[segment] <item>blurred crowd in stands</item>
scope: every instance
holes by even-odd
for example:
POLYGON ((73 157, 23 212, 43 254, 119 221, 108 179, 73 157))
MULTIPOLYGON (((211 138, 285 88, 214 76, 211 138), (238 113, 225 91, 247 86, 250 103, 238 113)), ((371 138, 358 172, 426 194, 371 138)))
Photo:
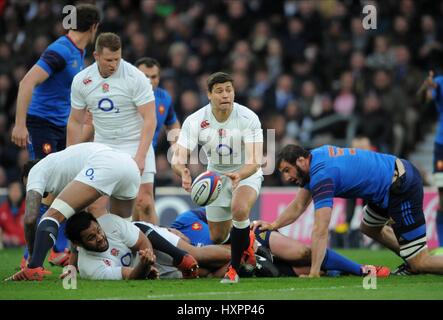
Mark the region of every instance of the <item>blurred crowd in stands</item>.
MULTIPOLYGON (((284 144, 297 142, 308 148, 329 142, 348 147, 355 136, 369 137, 374 149, 407 157, 436 121, 436 113, 433 107, 418 104, 415 93, 431 68, 437 75, 443 71, 443 1, 385 0, 381 1, 345 0, 285 0, 279 1, 257 0, 217 0, 205 1, 183 0, 122 0, 112 1, 92 0, 101 10, 103 18, 98 32, 110 31, 119 34, 123 41, 123 59, 132 63, 144 56, 155 57, 162 65, 160 85, 171 94, 175 109, 181 122, 190 114, 208 102, 206 94, 206 78, 212 72, 223 70, 233 74, 236 92, 236 101, 249 107, 259 115, 264 129, 275 129, 276 146, 271 151, 276 152, 284 144), (367 3, 377 7, 377 29, 364 30, 362 9, 367 3)), ((9 141, 15 114, 15 103, 19 82, 49 44, 65 32, 62 25, 62 8, 70 1, 36 1, 0 0, 0 189, 20 179, 20 168, 27 160, 27 151, 19 149, 9 141)), ((156 186, 181 185, 172 173, 167 157, 168 144, 164 135, 160 138, 157 166, 156 186)), ((265 186, 283 185, 278 175, 265 176, 265 186)), ((88 47, 86 66, 93 62, 92 47, 88 47)))

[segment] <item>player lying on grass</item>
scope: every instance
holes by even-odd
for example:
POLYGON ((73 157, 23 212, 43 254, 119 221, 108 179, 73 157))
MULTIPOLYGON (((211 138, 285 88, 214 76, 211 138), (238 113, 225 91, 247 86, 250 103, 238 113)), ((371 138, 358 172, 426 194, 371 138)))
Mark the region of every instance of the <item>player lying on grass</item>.
MULTIPOLYGON (((172 267, 176 267, 183 272, 183 278, 196 278, 198 270, 197 262, 208 267, 220 267, 226 264, 230 258, 230 250, 221 246, 210 246, 202 248, 194 247, 166 229, 144 222, 137 222, 131 223, 113 214, 105 214, 96 219, 91 213, 81 212, 68 219, 66 227, 66 233, 68 238, 75 246, 79 247, 77 263, 81 277, 98 280, 138 279, 145 278, 151 265, 149 259, 141 259, 137 264, 136 253, 146 249, 145 242, 151 242, 153 248, 172 257, 172 263, 162 261, 156 266, 161 271, 166 268, 166 272, 160 272, 160 278, 163 274, 171 273, 172 267)), ((75 264, 76 256, 72 254, 71 264, 75 264)))
MULTIPOLYGON (((274 267, 269 267, 269 261, 265 263, 262 258, 258 257, 257 262, 256 275, 271 273, 275 276, 296 276, 309 274, 311 258, 311 249, 304 244, 296 240, 283 235, 276 231, 264 231, 254 228, 257 242, 262 246, 257 251, 258 255, 263 256, 260 252, 267 251, 262 248, 268 248, 273 256, 267 258, 273 262, 274 267), (265 267, 269 270, 267 271, 260 269, 265 267), (271 269, 277 270, 273 273, 271 269)), ((172 224, 171 227, 181 232, 190 243, 195 246, 205 246, 213 243, 210 237, 209 229, 206 218, 206 212, 205 208, 198 208, 181 213, 172 224)), ((372 266, 368 265, 362 265, 352 261, 342 256, 333 250, 327 249, 327 253, 322 263, 321 269, 325 272, 330 271, 335 271, 342 274, 365 275, 372 266)), ((387 277, 390 272, 388 267, 374 266, 378 277, 387 277)))
POLYGON ((130 217, 138 191, 140 183, 140 175, 137 165, 130 155, 118 151, 99 143, 85 143, 69 147, 62 151, 50 154, 32 167, 29 174, 26 185, 27 192, 26 197, 25 228, 25 234, 30 256, 29 264, 7 279, 12 281, 41 280, 48 271, 43 269, 43 263, 47 253, 54 244, 61 223, 70 217, 88 206, 103 195, 111 196, 110 208, 114 213, 126 218, 130 217), (47 191, 56 197, 36 227, 41 199, 47 191))
POLYGON ((327 255, 328 229, 331 216, 334 197, 366 199, 369 203, 364 208, 364 215, 361 227, 363 233, 387 247, 404 259, 414 272, 443 274, 443 256, 430 256, 427 249, 426 223, 423 211, 423 183, 419 172, 410 162, 391 155, 351 148, 340 148, 333 146, 324 146, 308 151, 296 145, 287 145, 280 153, 277 160, 277 167, 285 179, 300 186, 297 196, 274 222, 270 223, 260 221, 257 226, 262 230, 276 230, 292 223, 304 212, 313 199, 315 210, 314 225, 312 233, 312 263, 309 277, 318 277, 322 263, 327 255))

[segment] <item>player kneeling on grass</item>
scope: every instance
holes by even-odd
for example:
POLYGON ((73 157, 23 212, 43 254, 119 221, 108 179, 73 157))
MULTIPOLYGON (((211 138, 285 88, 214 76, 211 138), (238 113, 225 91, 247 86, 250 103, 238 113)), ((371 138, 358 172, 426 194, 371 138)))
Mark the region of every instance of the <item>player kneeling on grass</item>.
POLYGON ((297 220, 313 200, 315 209, 314 225, 312 233, 312 248, 310 277, 319 277, 320 268, 327 252, 328 228, 331 217, 334 197, 366 199, 369 204, 365 206, 361 231, 368 236, 386 246, 405 260, 414 272, 443 274, 443 256, 430 256, 427 249, 426 223, 423 211, 423 183, 419 172, 410 162, 391 155, 350 148, 340 148, 333 146, 324 146, 308 151, 296 145, 288 145, 281 150, 277 162, 277 167, 285 179, 300 186, 297 196, 273 223, 261 222, 256 226, 263 230, 276 230, 297 220))

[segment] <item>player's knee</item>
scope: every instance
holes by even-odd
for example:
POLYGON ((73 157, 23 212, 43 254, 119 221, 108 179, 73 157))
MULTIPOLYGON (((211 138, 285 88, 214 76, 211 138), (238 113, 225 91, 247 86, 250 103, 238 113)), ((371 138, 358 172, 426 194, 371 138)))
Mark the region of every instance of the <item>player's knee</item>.
POLYGON ((228 235, 229 234, 215 233, 211 233, 210 236, 210 238, 214 244, 222 244, 226 239, 228 235))
POLYGON ((371 227, 366 224, 363 222, 361 222, 360 227, 360 231, 365 235, 371 237, 373 237, 374 233, 378 232, 377 231, 376 228, 371 227))
POLYGON ((422 251, 417 254, 417 255, 412 258, 407 260, 412 272, 419 273, 425 273, 427 270, 427 260, 429 256, 425 249, 422 251))
POLYGON ((232 204, 231 211, 232 211, 232 215, 234 219, 240 221, 245 220, 249 218, 249 215, 250 209, 248 205, 244 203, 234 203, 236 204, 232 204))

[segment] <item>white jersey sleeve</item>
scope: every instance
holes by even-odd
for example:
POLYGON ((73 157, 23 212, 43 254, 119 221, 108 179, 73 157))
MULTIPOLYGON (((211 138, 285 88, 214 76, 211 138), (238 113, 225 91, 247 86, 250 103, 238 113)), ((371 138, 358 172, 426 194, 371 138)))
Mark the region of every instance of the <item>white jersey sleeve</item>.
POLYGON ((259 143, 264 141, 263 136, 263 132, 261 127, 261 123, 258 117, 254 113, 246 128, 244 132, 244 142, 247 143, 259 143))
POLYGON ((122 266, 116 266, 108 265, 107 262, 102 259, 97 259, 97 257, 86 256, 82 256, 81 258, 83 260, 81 264, 79 259, 79 265, 80 275, 82 278, 94 280, 123 280, 122 271, 122 266))
POLYGON ((140 229, 138 228, 130 222, 124 219, 117 216, 119 218, 114 220, 119 224, 119 226, 120 234, 122 242, 129 248, 130 248, 134 247, 138 240, 140 232, 140 229))
POLYGON ((83 93, 82 89, 83 81, 82 82, 83 73, 79 74, 77 74, 74 78, 72 82, 71 89, 71 107, 75 109, 85 109, 87 106, 86 99, 83 93))
POLYGON ((195 149, 198 144, 199 134, 199 122, 195 121, 194 117, 189 117, 184 120, 177 142, 177 143, 183 147, 191 151, 195 149))
POLYGON ((154 101, 154 95, 151 83, 150 81, 143 73, 139 72, 135 72, 134 76, 136 80, 135 83, 134 91, 132 100, 135 105, 138 106, 144 105, 152 101, 154 101))

